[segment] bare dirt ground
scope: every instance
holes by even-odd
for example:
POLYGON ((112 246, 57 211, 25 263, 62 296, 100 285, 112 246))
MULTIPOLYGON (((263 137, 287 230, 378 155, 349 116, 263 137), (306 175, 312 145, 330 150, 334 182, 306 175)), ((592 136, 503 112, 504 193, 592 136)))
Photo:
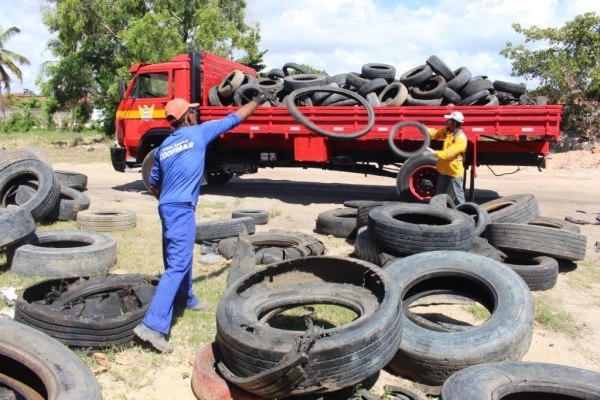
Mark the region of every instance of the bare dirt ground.
MULTIPOLYGON (((234 179, 222 187, 203 187, 200 202, 223 202, 241 208, 253 208, 281 211, 280 215, 271 219, 267 225, 257 226, 257 232, 272 229, 287 229, 313 234, 317 215, 321 212, 342 206, 342 201, 356 199, 396 200, 395 180, 388 178, 327 171, 280 168, 271 170, 261 170, 256 174, 234 179)), ((559 309, 571 315, 575 335, 551 330, 536 321, 531 348, 523 360, 554 363, 583 368, 600 372, 600 255, 593 247, 600 238, 600 225, 581 225, 581 233, 588 237, 586 261, 579 263, 577 267, 562 268, 556 287, 545 293, 559 309)), ((503 196, 521 193, 533 193, 538 200, 542 215, 562 219, 569 216, 594 223, 600 212, 600 154, 582 151, 554 155, 543 172, 531 167, 513 174, 517 167, 494 167, 495 174, 508 174, 498 177, 484 166, 477 171, 475 202, 484 202, 496 195, 503 196)), ((146 191, 139 173, 118 173, 108 163, 54 164, 55 169, 77 171, 88 175, 88 195, 92 201, 92 208, 115 207, 135 210, 139 216, 158 219, 155 200, 146 191)), ((149 383, 150 389, 138 394, 130 393, 125 398, 188 398, 193 399, 189 379, 170 379, 186 370, 191 374, 192 366, 178 364, 158 370, 149 383)), ((411 387, 411 383, 383 371, 373 391, 382 393, 383 383, 411 387)), ((327 240, 329 254, 347 256, 352 250, 352 244, 340 240, 327 240)), ((107 378, 99 376, 105 398, 114 398, 107 378)), ((471 314, 455 308, 453 317, 468 321, 473 319, 471 314)), ((198 222, 210 220, 210 216, 198 214, 198 222)))

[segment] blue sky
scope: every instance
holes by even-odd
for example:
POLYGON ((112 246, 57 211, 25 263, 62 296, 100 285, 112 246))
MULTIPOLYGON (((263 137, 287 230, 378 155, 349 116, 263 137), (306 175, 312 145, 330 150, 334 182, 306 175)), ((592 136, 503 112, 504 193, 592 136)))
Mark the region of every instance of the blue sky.
MULTIPOLYGON (((388 63, 396 67, 398 76, 412 68, 422 64, 431 55, 436 55, 454 69, 465 65, 476 75, 487 75, 493 80, 523 81, 510 75, 511 63, 498 54, 508 42, 523 43, 523 38, 515 33, 510 24, 520 22, 523 26, 558 27, 586 11, 600 12, 600 2, 589 0, 425 0, 402 1, 382 0, 248 0, 247 20, 259 22, 261 29, 261 49, 268 49, 265 59, 268 68, 280 67, 287 62, 305 63, 332 74, 360 70, 363 64, 373 62, 388 63)), ((42 0, 0 0, 0 26, 4 29, 15 25, 23 32, 5 43, 5 47, 27 57, 31 62, 32 66, 22 66, 23 84, 13 77, 11 88, 13 92, 22 92, 24 87, 37 92, 35 81, 43 62, 55 59, 45 47, 50 35, 42 22, 39 10, 42 0)), ((531 89, 536 82, 525 82, 531 89)))

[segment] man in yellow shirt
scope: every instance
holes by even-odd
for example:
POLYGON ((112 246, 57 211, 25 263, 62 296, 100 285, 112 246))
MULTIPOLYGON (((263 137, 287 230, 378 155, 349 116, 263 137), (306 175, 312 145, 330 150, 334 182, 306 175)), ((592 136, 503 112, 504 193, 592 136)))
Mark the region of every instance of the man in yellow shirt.
POLYGON ((467 147, 467 139, 461 127, 464 122, 464 115, 460 112, 456 111, 444 116, 447 120, 447 125, 439 129, 428 128, 431 140, 444 140, 442 150, 436 151, 428 147, 424 154, 433 154, 438 160, 436 164, 436 169, 440 174, 436 188, 436 194, 448 193, 457 205, 465 202, 463 183, 464 168, 463 163, 463 156, 467 147))

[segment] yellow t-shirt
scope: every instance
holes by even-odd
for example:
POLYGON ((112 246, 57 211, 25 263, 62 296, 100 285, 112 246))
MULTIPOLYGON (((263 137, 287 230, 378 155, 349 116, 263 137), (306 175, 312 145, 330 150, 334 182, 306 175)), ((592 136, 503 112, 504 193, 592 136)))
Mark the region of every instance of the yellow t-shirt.
POLYGON ((463 177, 464 172, 463 157, 467 147, 467 138, 463 131, 453 133, 448 130, 446 126, 437 130, 432 128, 428 129, 430 136, 432 140, 444 140, 443 146, 442 150, 433 152, 438 159, 436 166, 436 170, 441 174, 454 177, 463 177))

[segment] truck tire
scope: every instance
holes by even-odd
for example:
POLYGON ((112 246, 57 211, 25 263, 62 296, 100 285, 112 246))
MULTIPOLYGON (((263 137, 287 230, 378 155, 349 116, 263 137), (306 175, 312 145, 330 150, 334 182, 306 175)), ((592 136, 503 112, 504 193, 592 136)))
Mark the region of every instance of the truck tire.
POLYGON ((368 94, 373 93, 378 94, 382 92, 388 85, 388 83, 385 79, 381 78, 376 79, 372 80, 362 86, 357 92, 361 96, 366 98, 368 94))
POLYGON ((69 346, 104 348, 113 345, 123 344, 132 340, 134 336, 133 330, 145 316, 156 290, 160 278, 148 275, 120 274, 106 276, 61 278, 46 280, 29 285, 17 299, 15 310, 16 320, 40 330, 69 346))
POLYGON ((489 241, 493 246, 503 249, 526 252, 536 254, 546 255, 558 259, 572 261, 580 261, 585 259, 587 240, 586 236, 576 233, 560 229, 515 223, 493 223, 487 226, 486 234, 489 241))
POLYGON ((437 251, 411 256, 395 262, 386 268, 395 283, 404 288, 402 292, 403 310, 407 310, 410 304, 426 296, 451 293, 469 297, 477 301, 490 311, 491 317, 481 325, 467 330, 451 332, 442 332, 419 326, 405 315, 402 339, 398 351, 388 366, 402 377, 428 385, 439 386, 453 373, 470 366, 489 362, 521 359, 528 350, 532 339, 534 319, 534 306, 532 296, 526 284, 515 272, 498 262, 482 256, 456 251, 437 251))
POLYGON ((540 216, 527 223, 530 225, 546 227, 565 230, 576 233, 580 233, 581 230, 579 226, 571 222, 565 220, 549 217, 540 216))
POLYGON ((442 96, 444 101, 450 104, 454 104, 455 105, 459 103, 460 103, 461 99, 460 95, 456 92, 448 87, 446 87, 442 96))
POLYGON ((231 97, 242 84, 244 80, 244 76, 243 72, 238 70, 234 70, 227 75, 220 83, 217 88, 217 93, 221 96, 225 98, 231 97))
POLYGON ((443 98, 442 97, 435 99, 418 99, 413 96, 412 95, 412 90, 408 95, 405 102, 405 105, 410 106, 438 106, 442 104, 443 98))
POLYGON ((493 83, 488 79, 483 79, 480 77, 472 77, 469 81, 465 87, 460 91, 460 95, 463 100, 473 96, 474 94, 482 92, 487 90, 490 95, 489 91, 494 89, 493 83))
POLYGON ((310 72, 307 68, 299 64, 291 62, 290 62, 283 64, 282 70, 285 78, 286 77, 292 74, 290 74, 290 70, 293 70, 300 74, 309 74, 310 72))
POLYGON ((534 195, 530 194, 517 194, 503 197, 481 204, 481 207, 485 209, 488 213, 492 223, 520 223, 527 224, 540 216, 539 206, 534 195))
POLYGON ((493 87, 495 90, 512 94, 514 97, 518 97, 526 93, 526 84, 517 84, 509 82, 501 81, 497 80, 493 82, 493 87))
POLYGON ((467 400, 490 399, 501 393, 509 393, 511 397, 517 398, 562 399, 591 399, 600 398, 600 373, 568 366, 543 363, 521 362, 499 362, 479 365, 467 368, 452 375, 442 386, 441 397, 445 400, 467 400))
POLYGON ((355 89, 357 90, 361 88, 362 86, 370 81, 371 80, 367 79, 360 74, 355 72, 349 72, 346 77, 346 83, 350 85, 355 89))
POLYGON ((224 105, 218 93, 218 86, 214 86, 209 89, 208 95, 209 105, 214 106, 222 106, 224 105))
POLYGON ((54 399, 78 399, 101 400, 102 396, 100 385, 89 367, 72 351, 56 340, 37 330, 6 318, 0 318, 0 357, 3 361, 0 367, 0 374, 12 380, 14 384, 29 388, 37 395, 29 398, 46 398, 50 393, 54 399))
POLYGON ((17 162, 29 160, 33 160, 43 162, 34 152, 26 150, 20 149, 13 150, 8 150, 4 151, 0 160, 0 171, 17 162))
POLYGON ((434 196, 429 200, 429 204, 436 207, 455 209, 457 208, 452 197, 447 194, 443 193, 445 194, 439 194, 434 196))
POLYGON ((364 227, 359 228, 357 233, 355 242, 354 247, 353 257, 369 262, 380 267, 382 264, 380 256, 382 251, 378 244, 373 240, 368 230, 367 226, 362 226, 364 227))
POLYGON ((88 177, 84 174, 76 172, 61 170, 55 170, 54 172, 61 184, 61 185, 78 190, 79 191, 83 191, 87 189, 88 177))
POLYGON ((432 155, 421 155, 408 158, 402 165, 397 175, 396 182, 397 193, 403 201, 410 201, 427 202, 435 195, 437 182, 439 174, 436 169, 437 158, 432 155))
MULTIPOLYGON (((249 240, 255 251, 257 264, 269 264, 280 261, 304 257, 324 255, 325 247, 321 241, 314 237, 303 233, 283 230, 268 230, 270 231, 253 234, 249 236, 249 240)), ((226 238, 218 242, 218 250, 221 255, 228 259, 232 259, 238 238, 226 238)))
POLYGON ((375 121, 375 117, 373 109, 367 100, 355 93, 345 89, 339 88, 321 86, 323 87, 297 89, 288 96, 286 105, 291 115, 300 123, 310 130, 320 135, 333 138, 350 140, 351 139, 356 139, 364 135, 370 131, 374 125, 375 121), (365 127, 361 130, 357 132, 349 134, 339 134, 323 130, 314 124, 307 118, 299 112, 294 103, 296 97, 301 98, 306 95, 316 92, 328 92, 336 94, 342 94, 359 102, 365 108, 368 115, 368 121, 365 127))
POLYGON ((56 178, 52 169, 40 161, 34 160, 24 160, 13 163, 7 167, 0 170, 0 197, 4 197, 7 191, 12 188, 16 189, 21 182, 35 179, 38 183, 38 189, 31 199, 20 206, 29 210, 35 221, 40 221, 49 214, 59 201, 60 189, 60 183, 56 178))
POLYGON ((227 220, 206 222, 196 224, 196 232, 195 239, 196 243, 202 243, 202 241, 208 241, 216 239, 222 239, 230 237, 237 237, 242 231, 242 226, 245 226, 248 234, 253 234, 255 231, 255 225, 253 217, 242 217, 227 220))
POLYGON ((367 201, 360 205, 357 209, 356 223, 356 227, 359 228, 364 227, 368 225, 368 215, 371 210, 378 207, 385 205, 393 204, 397 204, 399 202, 383 201, 367 201))
POLYGON ((267 77, 270 79, 276 80, 278 79, 282 79, 287 75, 285 75, 283 70, 279 68, 273 68, 267 73, 267 77))
POLYGON ((450 81, 456 77, 452 70, 440 59, 437 56, 433 55, 427 59, 426 64, 430 66, 433 71, 438 75, 442 77, 446 81, 450 81))
MULTIPOLYGON (((62 183, 61 185, 59 201, 53 209, 46 217, 51 219, 64 221, 75 220, 78 212, 88 209, 90 204, 90 199, 86 195, 79 191, 63 185, 62 183)), ((32 182, 28 182, 19 186, 16 193, 15 200, 18 205, 24 204, 34 196, 38 188, 37 183, 32 182)))
POLYGON ((375 80, 381 78, 386 79, 387 83, 391 83, 394 79, 396 74, 396 69, 393 65, 378 63, 366 63, 362 67, 361 75, 366 78, 371 80, 375 80))
POLYGON ((268 223, 269 219, 268 211, 263 210, 249 209, 239 209, 233 211, 231 218, 249 217, 253 218, 255 225, 263 225, 268 223))
POLYGON ((19 206, 18 208, 5 210, 6 209, 0 209, 0 249, 7 247, 21 240, 35 232, 37 226, 29 210, 19 206))
POLYGON ((23 147, 19 149, 26 152, 28 152, 33 153, 39 160, 51 168, 53 168, 52 162, 50 158, 41 148, 37 147, 23 147))
POLYGON ((447 86, 446 82, 442 76, 432 76, 426 81, 421 83, 417 86, 413 87, 412 94, 413 98, 423 100, 442 99, 447 86))
POLYGON ((393 82, 384 88, 383 91, 379 94, 378 98, 382 106, 398 106, 402 105, 406 101, 408 94, 408 90, 405 85, 399 82, 393 82))
POLYGON ((455 78, 447 81, 447 87, 459 94, 461 91, 467 84, 471 78, 471 73, 468 68, 463 66, 453 71, 455 78))
POLYGON ((550 289, 556 285, 559 271, 559 263, 553 258, 546 256, 513 251, 505 251, 507 257, 503 260, 503 264, 514 270, 527 284, 531 291, 546 290, 550 289))
POLYGON ((290 93, 297 89, 309 87, 322 86, 326 85, 326 78, 324 75, 316 74, 293 74, 285 77, 283 83, 284 90, 288 91, 290 93))
POLYGON ((131 210, 107 209, 101 209, 97 210, 85 210, 77 213, 77 228, 86 231, 97 231, 102 232, 126 230, 135 228, 136 226, 137 219, 135 211, 131 210))
MULTIPOLYGON (((239 107, 249 103, 251 101, 263 90, 258 84, 254 83, 249 83, 241 86, 236 90, 233 96, 233 101, 235 105, 239 107)), ((270 104, 266 98, 264 102, 260 104, 263 105, 270 104)))
POLYGON ((142 180, 147 190, 151 193, 150 186, 150 178, 151 174, 154 164, 154 156, 158 148, 154 148, 145 157, 143 161, 141 170, 142 180))
POLYGON ((55 277, 78 276, 88 276, 106 273, 108 269, 115 265, 117 260, 117 251, 116 240, 110 236, 95 232, 59 230, 37 232, 19 242, 9 258, 11 269, 16 273, 23 276, 42 276, 55 277))
POLYGON ((376 208, 370 211, 368 227, 372 236, 382 249, 396 255, 408 255, 439 250, 457 250, 468 251, 474 240, 475 223, 472 219, 463 213, 452 209, 434 207, 427 204, 412 204, 389 205, 376 208))
POLYGON ((219 354, 218 344, 214 342, 203 347, 196 355, 194 360, 191 384, 192 390, 197 400, 228 400, 232 399, 241 400, 263 400, 264 398, 255 395, 240 388, 224 379, 218 372, 217 365, 217 361, 222 357, 214 356, 219 354))
POLYGON ((431 140, 427 128, 422 124, 416 121, 405 120, 395 124, 390 131, 388 138, 388 144, 393 153, 402 158, 405 159, 422 154, 425 149, 429 146, 431 140), (405 126, 413 126, 417 128, 419 132, 423 135, 423 141, 420 147, 415 150, 411 151, 406 151, 402 150, 395 145, 394 139, 398 131, 405 126))
POLYGON ((344 207, 353 208, 358 209, 359 207, 372 201, 373 200, 347 200, 343 202, 344 207))
POLYGON ((475 236, 482 236, 484 233, 487 225, 491 223, 491 218, 487 211, 481 206, 475 203, 471 202, 467 202, 457 205, 456 207, 457 210, 466 214, 470 216, 474 219, 476 225, 475 230, 475 236))
POLYGON ((430 66, 426 64, 416 67, 402 74, 400 78, 400 82, 408 88, 416 86, 428 80, 432 76, 433 72, 430 66))
POLYGON ((325 211, 318 215, 316 223, 316 232, 325 235, 331 235, 338 238, 343 238, 345 239, 355 237, 356 233, 357 209, 349 208, 340 208, 336 209, 325 211))
POLYGON ((471 247, 468 251, 469 253, 481 255, 492 259, 500 262, 504 262, 507 257, 507 255, 493 246, 484 238, 476 236, 474 241, 471 247))
POLYGON ((222 357, 219 369, 227 380, 257 395, 272 398, 281 398, 293 395, 331 392, 355 385, 379 371, 389 362, 398 346, 401 335, 400 286, 393 282, 385 271, 369 263, 351 258, 318 256, 279 262, 247 275, 237 281, 224 292, 217 309, 217 339, 222 357), (268 322, 275 316, 288 309, 296 307, 302 304, 336 304, 354 311, 359 316, 347 325, 326 329, 307 323, 307 331, 293 331, 273 328, 268 322), (275 372, 283 374, 274 377, 275 372), (253 382, 261 382, 253 387, 253 382), (327 387, 320 383, 327 382, 327 387))
POLYGON ((462 99, 457 105, 461 106, 465 105, 472 105, 481 100, 482 99, 484 99, 490 95, 490 92, 487 90, 482 90, 462 99))

